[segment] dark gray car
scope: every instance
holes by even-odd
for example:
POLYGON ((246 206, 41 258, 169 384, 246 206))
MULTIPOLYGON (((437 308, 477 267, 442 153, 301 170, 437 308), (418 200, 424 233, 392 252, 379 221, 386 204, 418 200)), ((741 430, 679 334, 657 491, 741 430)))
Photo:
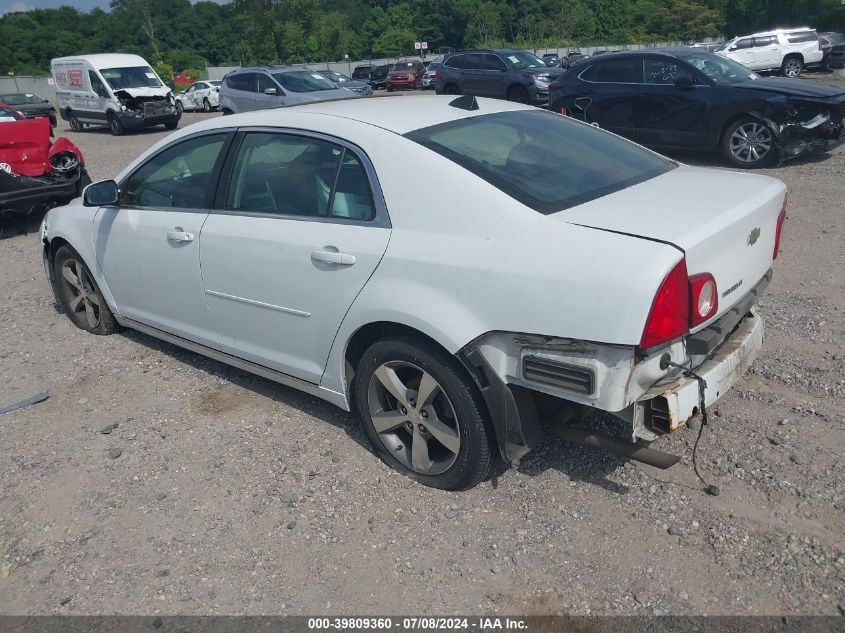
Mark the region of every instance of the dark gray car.
POLYGON ((224 114, 238 113, 302 103, 359 97, 358 93, 339 87, 321 74, 302 66, 263 66, 239 69, 229 73, 224 77, 220 90, 220 107, 224 114))
POLYGON ((23 113, 26 118, 49 118, 51 125, 55 126, 57 122, 55 108, 51 105, 49 101, 30 93, 9 93, 7 94, 0 94, 0 103, 4 103, 11 106, 23 113))
POLYGON ((373 94, 373 90, 367 82, 355 80, 339 72, 328 70, 321 70, 317 72, 339 87, 345 88, 353 91, 363 96, 369 96, 373 94))
POLYGON ((497 98, 538 105, 548 104, 549 94, 549 85, 564 72, 561 68, 549 68, 545 62, 529 51, 508 49, 462 51, 447 56, 438 72, 435 87, 437 94, 462 94, 497 98))

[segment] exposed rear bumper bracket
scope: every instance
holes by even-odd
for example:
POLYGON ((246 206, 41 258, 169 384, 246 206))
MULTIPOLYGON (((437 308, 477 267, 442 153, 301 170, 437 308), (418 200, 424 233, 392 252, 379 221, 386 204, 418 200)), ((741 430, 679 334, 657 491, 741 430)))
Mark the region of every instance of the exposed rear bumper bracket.
POLYGON ((631 460, 647 464, 664 470, 669 468, 681 460, 680 456, 674 455, 661 451, 636 444, 619 440, 606 435, 565 425, 556 425, 555 430, 556 435, 564 440, 590 447, 600 449, 631 460))

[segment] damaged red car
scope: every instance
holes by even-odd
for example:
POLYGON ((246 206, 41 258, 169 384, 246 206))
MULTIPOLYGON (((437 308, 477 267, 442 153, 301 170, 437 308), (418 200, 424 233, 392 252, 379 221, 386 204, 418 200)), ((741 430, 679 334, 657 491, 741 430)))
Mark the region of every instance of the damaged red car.
POLYGON ((86 171, 82 153, 71 141, 63 137, 53 140, 50 122, 47 118, 25 119, 23 114, 7 104, 0 103, 0 236, 13 224, 27 230, 36 228, 46 210, 65 204, 82 193, 83 188, 92 182, 86 171))

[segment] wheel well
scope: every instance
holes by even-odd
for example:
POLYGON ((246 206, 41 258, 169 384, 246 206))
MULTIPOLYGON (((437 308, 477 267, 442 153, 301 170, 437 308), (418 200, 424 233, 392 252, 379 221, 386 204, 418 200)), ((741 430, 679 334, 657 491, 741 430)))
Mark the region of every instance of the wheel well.
POLYGON ((525 91, 527 94, 528 90, 528 89, 525 85, 517 83, 512 83, 512 84, 508 86, 506 93, 506 94, 510 94, 512 90, 517 89, 521 89, 525 91))
POLYGON ((345 355, 344 379, 347 393, 352 393, 350 389, 357 365, 367 348, 380 340, 400 336, 410 337, 422 340, 437 346, 446 351, 436 340, 413 328, 399 323, 382 321, 371 323, 362 327, 355 332, 347 345, 345 355))
POLYGON ((799 60, 803 63, 804 58, 802 54, 800 53, 789 53, 784 57, 784 61, 794 58, 800 59, 799 60))

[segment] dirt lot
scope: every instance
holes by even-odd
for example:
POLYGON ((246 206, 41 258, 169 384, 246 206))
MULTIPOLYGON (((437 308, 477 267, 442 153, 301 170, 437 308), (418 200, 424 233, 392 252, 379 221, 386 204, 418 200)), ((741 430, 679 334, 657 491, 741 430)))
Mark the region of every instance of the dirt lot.
MULTIPOLYGON (((0 417, 0 607, 1 613, 132 614, 508 613, 515 614, 830 614, 845 613, 845 250, 845 147, 766 172, 789 185, 789 217, 775 278, 760 307, 768 326, 764 352, 747 376, 721 401, 699 449, 704 470, 722 489, 720 497, 705 496, 692 473, 692 429, 658 441, 656 447, 685 455, 681 463, 665 473, 550 438, 518 467, 464 494, 427 490, 386 468, 370 453, 356 419, 320 401, 133 332, 107 337, 87 336, 51 307, 35 234, 0 240, 1 406, 49 388, 49 401, 0 417)), ((94 180, 112 176, 165 131, 114 138, 105 132, 65 133, 84 150, 94 180)), ((680 159, 719 167, 719 159, 692 155, 680 159)), ((186 115, 185 124, 207 115, 186 115)))

